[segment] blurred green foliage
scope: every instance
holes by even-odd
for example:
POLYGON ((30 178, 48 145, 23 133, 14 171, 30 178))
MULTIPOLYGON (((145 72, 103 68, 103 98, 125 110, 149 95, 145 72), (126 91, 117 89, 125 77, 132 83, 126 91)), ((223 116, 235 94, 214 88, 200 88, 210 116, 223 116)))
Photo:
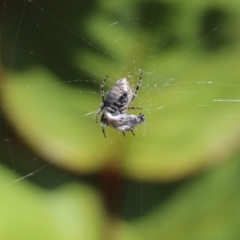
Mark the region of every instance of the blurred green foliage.
POLYGON ((0 88, 1 94, 1 162, 10 168, 1 167, 0 236, 4 239, 147 239, 239 239, 238 226, 240 220, 238 206, 240 198, 238 188, 239 164, 238 142, 239 138, 239 108, 236 101, 239 97, 238 81, 240 72, 238 60, 240 51, 239 16, 240 4, 236 1, 180 1, 124 1, 112 2, 108 0, 87 2, 72 0, 67 2, 35 0, 29 1, 7 0, 2 8, 1 41, 2 67, 0 88), (99 84, 105 76, 109 75, 107 90, 121 77, 125 76, 135 85, 139 77, 139 69, 144 71, 143 83, 138 97, 134 102, 134 106, 141 106, 147 118, 146 125, 138 127, 135 138, 128 133, 126 138, 116 131, 106 128, 108 138, 104 139, 91 113, 98 108, 100 101, 99 84), (51 191, 40 189, 28 181, 28 178, 52 188, 65 181, 66 185, 51 191), (94 174, 101 176, 96 184, 92 177, 85 182, 77 179, 79 175, 94 174), (102 195, 88 183, 93 182, 98 189, 102 179, 103 185, 102 195), (75 178, 67 173, 68 169, 76 174, 75 178), (17 176, 15 170, 23 175, 17 176), (59 166, 62 170, 52 167, 59 166))

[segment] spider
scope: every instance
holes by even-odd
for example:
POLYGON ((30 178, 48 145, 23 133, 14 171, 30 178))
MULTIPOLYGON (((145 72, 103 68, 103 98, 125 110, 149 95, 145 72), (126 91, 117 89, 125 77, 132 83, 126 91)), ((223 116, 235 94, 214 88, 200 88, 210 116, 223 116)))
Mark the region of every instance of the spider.
POLYGON ((138 116, 132 115, 126 115, 127 110, 132 109, 142 109, 138 107, 128 107, 133 101, 137 95, 141 85, 142 81, 142 72, 141 72, 139 81, 133 94, 132 89, 129 83, 126 78, 122 78, 118 80, 114 86, 108 91, 106 99, 104 99, 104 87, 108 77, 107 75, 100 86, 102 101, 99 109, 96 111, 95 118, 98 123, 98 115, 103 111, 101 118, 101 125, 103 134, 106 139, 105 129, 104 131, 104 126, 109 126, 118 130, 122 132, 125 137, 125 131, 131 131, 133 135, 135 135, 133 131, 135 127, 141 124, 145 121, 145 117, 142 113, 138 116))
POLYGON ((131 131, 134 136, 135 136, 134 132, 132 131, 136 128, 135 127, 145 122, 145 118, 144 114, 140 113, 138 116, 134 115, 123 114, 113 115, 110 113, 105 111, 105 118, 107 118, 107 124, 112 127, 122 132, 125 137, 125 132, 131 131))

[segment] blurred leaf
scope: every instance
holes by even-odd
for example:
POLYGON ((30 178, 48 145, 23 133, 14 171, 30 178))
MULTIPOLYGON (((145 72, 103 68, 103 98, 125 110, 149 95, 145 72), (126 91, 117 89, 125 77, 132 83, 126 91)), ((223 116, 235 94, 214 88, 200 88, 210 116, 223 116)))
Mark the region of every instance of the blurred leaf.
MULTIPOLYGON (((105 239, 107 233, 108 239, 140 240, 143 239, 165 239, 172 240, 179 239, 216 240, 220 238, 224 240, 234 239, 238 239, 240 235, 238 228, 240 219, 239 204, 240 199, 239 182, 240 170, 239 155, 236 155, 231 161, 215 170, 207 173, 201 177, 185 184, 177 191, 172 195, 168 202, 157 207, 147 214, 141 216, 137 220, 125 222, 119 219, 108 221, 102 210, 102 204, 99 195, 89 187, 77 184, 71 184, 54 191, 49 191, 43 192, 43 189, 39 189, 20 178, 2 167, 0 168, 1 184, 0 210, 1 214, 0 219, 0 236, 3 240, 7 235, 8 239, 67 239, 71 240, 76 239, 105 239)), ((145 207, 144 198, 139 198, 138 201, 142 202, 142 206, 145 207)))
POLYGON ((99 195, 90 188, 84 185, 76 184, 67 185, 56 190, 43 192, 43 190, 27 182, 18 178, 15 174, 9 172, 1 166, 0 169, 1 183, 0 202, 0 239, 34 239, 55 240, 67 239, 71 240, 78 239, 89 239, 93 240, 102 239, 104 227, 105 217, 102 208, 102 204, 99 195))
POLYGON ((181 240, 189 240, 193 239, 200 240, 214 240, 223 239, 221 240, 239 239, 240 235, 239 227, 240 221, 240 211, 239 207, 240 197, 239 185, 240 177, 240 169, 239 154, 227 164, 222 165, 219 169, 207 173, 202 177, 187 184, 172 196, 168 202, 158 207, 148 214, 142 216, 137 220, 120 223, 122 222, 116 222, 118 237, 114 239, 123 240, 152 240, 156 239, 181 240))
MULTIPOLYGON (((99 7, 101 11, 95 11, 87 20, 87 30, 92 39, 86 42, 95 44, 84 53, 76 50, 72 55, 78 65, 92 76, 97 75, 99 81, 96 87, 100 86, 100 81, 108 74, 109 78, 105 88, 110 89, 120 77, 126 76, 132 85, 137 83, 140 69, 144 71, 143 83, 138 96, 133 105, 143 107, 142 111, 146 116, 146 124, 138 127, 135 138, 129 135, 125 138, 115 130, 107 128, 107 140, 102 136, 101 129, 95 122, 93 116, 100 103, 100 93, 83 85, 78 89, 62 84, 59 78, 43 68, 31 68, 23 72, 14 72, 4 79, 1 88, 3 103, 6 107, 5 113, 17 130, 39 154, 45 157, 51 162, 77 172, 90 172, 114 165, 123 174, 135 179, 158 180, 169 180, 178 179, 202 170, 206 167, 227 158, 238 147, 236 141, 239 135, 239 106, 233 102, 239 98, 238 79, 239 72, 238 61, 240 50, 239 32, 234 28, 240 24, 239 14, 236 14, 236 1, 218 4, 214 2, 205 5, 199 9, 199 4, 186 1, 181 5, 171 2, 169 6, 164 3, 157 3, 156 9, 166 9, 176 12, 165 28, 148 20, 148 29, 145 22, 140 18, 126 18, 113 15, 116 9, 119 15, 121 11, 118 5, 109 5, 104 0, 99 7), (217 48, 208 49, 216 38, 215 30, 220 41, 217 48), (207 28, 206 21, 211 21, 212 28, 207 28), (167 40, 169 36, 174 36, 170 43, 167 40), (106 11, 110 14, 101 14, 106 11)), ((135 16, 142 16, 144 8, 140 8, 139 12, 133 7, 131 14, 135 16)), ((126 6, 133 6, 134 2, 125 2, 126 6)), ((79 82, 88 82, 80 78, 79 82)))

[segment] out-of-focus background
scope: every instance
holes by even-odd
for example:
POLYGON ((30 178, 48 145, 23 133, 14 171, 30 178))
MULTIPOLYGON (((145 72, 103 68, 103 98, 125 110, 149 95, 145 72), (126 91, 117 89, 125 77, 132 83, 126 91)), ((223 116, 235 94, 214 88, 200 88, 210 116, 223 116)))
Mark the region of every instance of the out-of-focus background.
POLYGON ((0 52, 1 56, 0 85, 0 239, 66 239, 153 240, 157 239, 178 240, 239 239, 240 209, 240 140, 240 67, 240 31, 240 4, 238 0, 222 1, 173 1, 138 1, 128 0, 120 1, 6 0, 1 2, 0 14, 0 52), (101 103, 100 86, 105 76, 109 76, 105 86, 105 94, 121 77, 126 77, 134 90, 142 73, 143 81, 138 95, 131 106, 141 107, 143 110, 128 110, 132 114, 145 113, 146 123, 136 128, 135 137, 129 132, 125 137, 113 128, 105 127, 107 138, 103 136, 100 125, 95 122, 94 115, 101 103))

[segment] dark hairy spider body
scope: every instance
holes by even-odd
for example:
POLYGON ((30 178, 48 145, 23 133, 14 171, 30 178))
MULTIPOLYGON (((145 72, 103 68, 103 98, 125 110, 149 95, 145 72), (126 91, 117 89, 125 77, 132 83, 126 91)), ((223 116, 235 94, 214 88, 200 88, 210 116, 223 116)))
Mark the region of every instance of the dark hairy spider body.
POLYGON ((109 126, 118 130, 122 132, 125 137, 125 132, 131 131, 134 136, 134 131, 135 127, 145 122, 145 117, 143 114, 139 114, 139 116, 125 114, 130 109, 142 109, 138 107, 128 107, 131 103, 136 97, 142 82, 142 73, 141 73, 139 81, 136 88, 134 92, 132 90, 129 83, 126 78, 122 78, 118 80, 114 86, 108 91, 106 99, 104 99, 104 86, 108 76, 104 79, 102 83, 100 88, 101 92, 102 102, 100 107, 96 113, 96 122, 98 122, 98 115, 103 111, 101 118, 101 123, 102 131, 105 138, 106 136, 104 126, 109 126))

